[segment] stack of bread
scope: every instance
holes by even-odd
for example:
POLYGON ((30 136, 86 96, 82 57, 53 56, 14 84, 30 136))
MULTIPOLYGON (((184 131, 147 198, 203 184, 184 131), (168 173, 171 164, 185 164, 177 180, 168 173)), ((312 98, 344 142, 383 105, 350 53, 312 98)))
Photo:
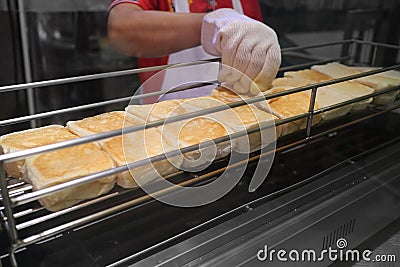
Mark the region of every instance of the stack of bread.
MULTIPOLYGON (((400 71, 390 71, 359 79, 339 83, 335 83, 327 86, 319 87, 317 92, 315 110, 319 108, 324 108, 343 103, 360 97, 367 96, 375 92, 400 85, 400 71)), ((278 91, 291 89, 328 81, 356 74, 374 69, 372 68, 362 68, 350 67, 337 63, 330 63, 325 65, 314 66, 310 69, 286 72, 284 74, 284 78, 279 78, 273 81, 271 89, 263 93, 264 95, 273 93, 278 91)), ((329 120, 340 117, 352 111, 357 111, 365 109, 370 104, 386 104, 394 101, 399 92, 399 90, 372 98, 372 97, 322 113, 322 120, 329 120)), ((286 96, 268 101, 269 107, 272 113, 283 119, 287 117, 284 114, 278 115, 283 112, 276 109, 282 109, 289 114, 304 114, 306 108, 298 105, 301 101, 298 94, 291 94, 290 97, 284 105, 281 99, 289 97, 286 96)), ((295 124, 288 124, 285 128, 283 134, 289 133, 296 130, 295 124)), ((311 90, 308 90, 303 93, 311 97, 311 90)), ((313 121, 313 125, 321 119, 317 117, 313 121)), ((260 108, 266 109, 260 102, 260 108)), ((304 104, 308 103, 304 97, 304 104)))
MULTIPOLYGON (((29 157, 25 159, 4 163, 4 168, 10 177, 22 179, 33 185, 33 190, 38 190, 112 168, 136 162, 143 162, 140 166, 114 176, 104 178, 60 191, 39 200, 47 210, 55 211, 66 208, 87 199, 93 198, 108 192, 113 188, 116 179, 118 185, 125 188, 137 188, 139 183, 145 184, 175 173, 179 170, 192 171, 202 170, 214 161, 228 156, 233 151, 240 153, 249 153, 267 146, 272 143, 280 136, 295 132, 306 127, 307 117, 276 127, 275 123, 280 120, 307 114, 310 109, 311 90, 305 91, 231 108, 226 104, 249 99, 253 96, 239 95, 224 87, 217 87, 209 96, 187 99, 169 100, 149 105, 129 105, 125 111, 115 111, 67 123, 67 127, 55 125, 3 135, 0 139, 1 153, 9 153, 124 128, 126 126, 140 125, 223 105, 224 110, 147 129, 87 144, 70 147, 29 157), (152 162, 148 159, 175 150, 197 145, 207 140, 225 139, 208 147, 201 146, 180 155, 152 162), (230 135, 238 132, 256 130, 260 130, 233 140, 230 135)), ((388 88, 400 85, 400 71, 392 71, 369 77, 330 85, 318 88, 314 110, 332 106, 388 88)), ((371 68, 363 68, 349 67, 336 62, 321 66, 315 66, 307 70, 285 72, 283 78, 274 79, 272 88, 258 95, 263 96, 371 70, 371 68)), ((397 98, 398 90, 378 97, 370 97, 361 101, 315 115, 312 124, 342 116, 350 112, 364 109, 369 105, 387 103, 397 98)))
MULTIPOLYGON (((171 151, 172 149, 166 144, 161 143, 161 132, 154 128, 123 135, 115 137, 98 142, 100 146, 115 162, 117 166, 121 166, 171 151)), ((94 134, 106 132, 123 128, 125 123, 125 126, 131 126, 144 124, 144 120, 121 111, 114 111, 83 119, 79 121, 71 121, 67 123, 67 129, 81 137, 94 134), (125 122, 125 117, 128 119, 125 122)), ((174 164, 170 164, 171 158, 170 161, 164 160, 153 163, 149 162, 145 165, 122 173, 117 174, 117 184, 125 188, 134 188, 139 187, 133 177, 140 177, 144 180, 150 182, 160 176, 159 173, 166 175, 171 174, 177 171, 176 166, 180 166, 176 158, 174 164)), ((138 106, 143 109, 149 108, 150 105, 138 106)))
MULTIPOLYGON (((395 71, 391 71, 393 72, 379 74, 365 77, 357 79, 353 82, 364 85, 371 88, 374 92, 378 92, 387 89, 400 85, 399 72, 395 71)), ((352 75, 361 73, 362 71, 347 66, 339 63, 330 63, 325 65, 317 65, 312 67, 312 69, 320 72, 330 76, 333 78, 340 78, 352 75)), ((376 97, 374 99, 374 104, 386 104, 394 101, 398 95, 400 91, 396 90, 376 97)))

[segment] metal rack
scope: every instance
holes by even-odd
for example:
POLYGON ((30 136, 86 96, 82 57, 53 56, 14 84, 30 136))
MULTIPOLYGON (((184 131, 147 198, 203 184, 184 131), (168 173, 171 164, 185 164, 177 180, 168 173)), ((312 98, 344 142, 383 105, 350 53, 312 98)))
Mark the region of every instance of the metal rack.
MULTIPOLYGON (((141 130, 179 121, 236 107, 308 90, 312 90, 308 112, 286 119, 278 121, 276 125, 281 125, 306 118, 307 122, 304 138, 276 148, 263 154, 251 157, 247 160, 214 171, 180 183, 181 186, 188 186, 211 178, 221 173, 227 168, 234 168, 262 158, 268 154, 287 149, 313 140, 329 133, 370 118, 400 108, 399 103, 377 110, 371 114, 313 135, 313 119, 315 115, 393 91, 400 90, 400 86, 377 92, 317 110, 314 109, 318 88, 383 72, 400 68, 400 63, 392 66, 342 78, 292 89, 286 91, 253 98, 245 101, 240 101, 223 106, 210 108, 141 125, 94 135, 8 154, 0 155, 0 186, 3 205, 0 209, 2 224, 9 237, 11 245, 9 254, 12 264, 16 266, 17 262, 15 255, 16 251, 35 243, 55 236, 66 231, 103 219, 150 200, 150 196, 141 196, 120 204, 105 208, 99 211, 79 217, 58 225, 49 227, 36 233, 21 237, 20 232, 33 226, 43 224, 53 219, 61 217, 127 193, 132 190, 117 191, 57 212, 41 215, 43 208, 28 205, 41 198, 65 189, 95 181, 102 178, 124 172, 130 169, 145 165, 148 161, 144 160, 90 175, 37 191, 31 192, 32 187, 28 184, 6 177, 2 162, 18 160, 33 155, 114 137, 126 133, 130 133, 141 130)), ((400 50, 399 46, 356 40, 345 40, 343 41, 289 48, 282 50, 283 55, 287 54, 315 59, 312 55, 297 53, 295 52, 317 48, 334 46, 339 45, 348 47, 348 54, 339 58, 318 59, 308 63, 280 68, 281 71, 299 69, 313 65, 345 60, 354 64, 354 55, 357 49, 364 46, 371 47, 373 52, 369 65, 374 66, 378 49, 395 49, 400 50)), ((169 67, 176 68, 198 64, 203 64, 209 61, 199 61, 186 63, 90 75, 6 86, 0 87, 0 93, 11 91, 42 87, 135 74, 149 71, 162 70, 169 67)), ((131 96, 112 100, 9 119, 0 121, 0 126, 14 124, 57 115, 119 103, 130 102, 131 96)), ((199 149, 199 144, 150 158, 151 162, 161 161, 167 157, 199 149)), ((224 142, 232 138, 236 138, 273 126, 269 125, 261 125, 260 129, 238 132, 228 137, 224 137, 212 140, 216 143, 224 142)), ((207 83, 199 83, 175 88, 172 92, 187 90, 211 84, 217 84, 217 80, 207 83)), ((166 93, 166 91, 152 93, 134 96, 137 100, 166 93)), ((171 192, 168 188, 155 194, 165 194, 171 192)), ((208 141, 201 145, 211 145, 213 141, 208 141)), ((210 61, 218 61, 217 58, 210 61)))

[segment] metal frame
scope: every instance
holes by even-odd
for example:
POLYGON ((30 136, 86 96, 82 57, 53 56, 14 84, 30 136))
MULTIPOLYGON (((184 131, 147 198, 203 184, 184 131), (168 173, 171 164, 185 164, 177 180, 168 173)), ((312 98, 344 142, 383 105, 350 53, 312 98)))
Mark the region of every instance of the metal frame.
MULTIPOLYGON (((20 27, 20 32, 22 48, 23 64, 24 68, 25 82, 32 82, 32 77, 31 64, 29 48, 28 39, 28 31, 26 19, 26 14, 25 10, 24 1, 18 0, 18 16, 20 27)), ((32 88, 28 88, 26 92, 28 105, 28 110, 31 115, 36 113, 34 93, 32 88)), ((36 127, 36 121, 31 119, 30 123, 31 127, 36 127)))
MULTIPOLYGON (((144 160, 83 177, 34 192, 24 193, 32 187, 23 183, 9 186, 2 163, 16 160, 42 153, 114 137, 125 133, 129 133, 166 124, 249 104, 308 90, 312 91, 308 112, 294 117, 278 121, 275 125, 281 125, 305 118, 307 119, 306 134, 305 138, 242 162, 235 164, 246 164, 268 154, 298 145, 320 136, 374 116, 400 108, 400 105, 396 105, 370 115, 316 135, 312 135, 312 127, 313 116, 318 114, 386 93, 400 89, 400 86, 385 90, 320 109, 314 110, 317 92, 320 87, 368 76, 395 69, 400 69, 400 64, 392 66, 342 78, 296 88, 281 92, 228 104, 228 105, 206 109, 141 125, 94 135, 8 154, 0 155, 0 186, 3 205, 0 209, 3 219, 4 228, 9 236, 12 246, 10 250, 10 257, 13 265, 17 265, 15 254, 16 250, 48 238, 65 231, 111 215, 149 200, 150 196, 144 196, 110 208, 82 217, 22 239, 18 236, 18 231, 45 221, 114 197, 117 193, 112 193, 58 212, 52 213, 17 225, 15 219, 38 211, 30 209, 14 214, 14 208, 61 190, 87 183, 115 174, 124 172, 131 168, 139 167, 146 164, 149 160, 144 160)), ((63 84, 135 74, 145 72, 165 69, 169 67, 176 68, 206 63, 219 60, 213 59, 208 61, 200 61, 138 69, 104 73, 29 83, 5 86, 0 87, 0 93, 4 92, 43 87, 59 84, 63 84)), ((375 56, 379 48, 394 49, 400 49, 400 46, 355 40, 346 40, 338 42, 328 43, 282 49, 283 56, 294 51, 339 45, 348 45, 349 49, 347 57, 328 59, 323 59, 305 64, 281 68, 281 71, 306 67, 311 65, 344 60, 351 60, 356 46, 368 45, 374 47, 375 56)), ((126 97, 107 101, 36 114, 0 121, 0 126, 18 123, 91 108, 122 102, 128 102, 131 98, 126 97)), ((179 150, 173 151, 148 159, 152 162, 161 161, 167 157, 199 149, 199 144, 179 150)), ((239 132, 230 136, 219 138, 213 141, 218 143, 243 136, 262 129, 273 127, 273 125, 260 125, 260 129, 239 132)), ((216 171, 181 183, 183 187, 209 178, 222 172, 227 168, 236 167, 233 165, 216 171)), ((175 88, 172 92, 186 90, 211 84, 217 84, 217 80, 175 88)), ((136 96, 132 99, 139 99, 163 94, 167 91, 161 91, 136 96)), ((161 194, 169 193, 169 188, 156 193, 161 194)), ((200 145, 212 145, 211 140, 200 145)), ((371 66, 375 62, 376 56, 371 59, 371 66)))

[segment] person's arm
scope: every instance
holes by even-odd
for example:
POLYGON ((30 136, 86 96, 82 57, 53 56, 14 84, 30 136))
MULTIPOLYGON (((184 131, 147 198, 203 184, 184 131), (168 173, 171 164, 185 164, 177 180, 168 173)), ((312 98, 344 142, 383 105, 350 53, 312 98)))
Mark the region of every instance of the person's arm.
POLYGON ((200 41, 202 21, 205 14, 181 13, 174 13, 163 11, 156 11, 142 10, 139 6, 131 4, 119 4, 110 11, 108 19, 108 32, 109 38, 112 44, 125 53, 137 57, 160 57, 185 49, 200 45, 200 41))

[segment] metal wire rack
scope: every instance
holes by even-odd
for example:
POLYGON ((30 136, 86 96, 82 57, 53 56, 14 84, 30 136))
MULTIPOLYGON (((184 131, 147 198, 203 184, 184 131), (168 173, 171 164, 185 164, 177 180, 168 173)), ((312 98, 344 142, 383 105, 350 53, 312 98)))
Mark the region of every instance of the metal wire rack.
MULTIPOLYGON (((2 163, 22 159, 33 155, 114 137, 122 134, 122 130, 117 130, 12 153, 0 155, 0 184, 2 205, 0 209, 0 217, 3 229, 7 232, 11 244, 9 254, 12 265, 17 266, 17 261, 15 255, 16 251, 35 243, 48 239, 66 231, 103 219, 150 200, 150 196, 146 195, 135 198, 120 204, 107 207, 81 217, 73 217, 68 221, 57 225, 45 226, 48 222, 56 218, 72 214, 76 211, 86 209, 98 203, 109 201, 117 196, 125 194, 131 190, 117 191, 112 191, 108 194, 97 198, 54 213, 46 213, 42 207, 36 207, 32 202, 56 192, 91 182, 147 164, 149 160, 144 160, 96 173, 37 191, 32 191, 32 186, 24 182, 7 177, 2 163), (27 236, 21 236, 21 231, 37 225, 43 225, 42 230, 27 236)), ((249 104, 308 90, 312 90, 308 111, 309 112, 278 121, 275 125, 281 125, 301 119, 308 119, 304 138, 259 155, 254 156, 245 161, 237 162, 233 164, 180 183, 181 186, 186 186, 206 180, 219 174, 228 168, 234 168, 262 158, 268 154, 287 149, 304 143, 329 133, 370 118, 400 108, 399 102, 376 110, 371 114, 319 133, 313 135, 313 119, 315 115, 400 89, 400 86, 377 92, 327 107, 314 110, 317 91, 321 87, 380 73, 391 70, 400 69, 400 64, 342 78, 296 88, 229 104, 225 106, 210 108, 141 125, 125 128, 123 133, 129 133, 166 124, 249 104)), ((283 55, 288 55, 311 59, 311 62, 281 68, 280 71, 285 71, 304 68, 312 65, 338 61, 346 61, 354 64, 354 55, 356 50, 366 46, 373 50, 371 60, 367 65, 374 66, 378 49, 395 49, 400 50, 399 46, 356 40, 352 40, 333 42, 282 49, 283 55), (336 46, 347 47, 347 52, 344 56, 335 58, 322 58, 300 52, 312 49, 336 46)), ((0 94, 5 92, 35 88, 129 75, 150 71, 162 70, 171 67, 176 68, 198 64, 203 64, 208 61, 186 63, 89 75, 6 86, 0 87, 0 94)), ((48 117, 120 103, 130 102, 131 97, 120 98, 86 105, 72 107, 15 118, 0 121, 0 127, 48 117)), ((269 125, 260 125, 260 129, 238 132, 232 135, 205 142, 201 145, 224 142, 232 138, 236 138, 273 126, 269 125)), ((196 145, 150 158, 150 162, 157 162, 171 156, 196 150, 200 147, 196 145)), ((199 83, 175 88, 173 92, 186 90, 211 84, 217 84, 217 80, 207 83, 199 83)), ((167 93, 165 91, 151 93, 134 96, 135 100, 167 93)), ((167 188, 155 194, 159 195, 170 193, 171 189, 167 188)))

